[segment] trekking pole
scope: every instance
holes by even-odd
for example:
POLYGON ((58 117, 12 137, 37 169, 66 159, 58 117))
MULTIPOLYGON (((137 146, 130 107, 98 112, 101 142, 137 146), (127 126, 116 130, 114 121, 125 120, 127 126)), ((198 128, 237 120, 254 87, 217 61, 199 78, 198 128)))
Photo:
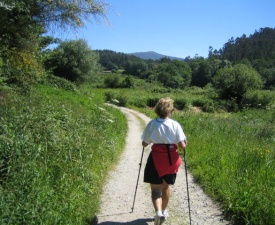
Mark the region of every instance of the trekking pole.
POLYGON ((189 192, 188 183, 187 171, 186 158, 186 148, 184 151, 184 159, 185 171, 186 179, 187 193, 188 204, 189 214, 189 221, 190 225, 191 225, 191 217, 190 202, 189 192))
POLYGON ((133 214, 135 201, 138 185, 140 173, 142 162, 144 151, 144 146, 143 148, 141 158, 140 164, 139 165, 139 169, 137 181, 135 191, 133 204, 132 208, 132 212, 133 214))

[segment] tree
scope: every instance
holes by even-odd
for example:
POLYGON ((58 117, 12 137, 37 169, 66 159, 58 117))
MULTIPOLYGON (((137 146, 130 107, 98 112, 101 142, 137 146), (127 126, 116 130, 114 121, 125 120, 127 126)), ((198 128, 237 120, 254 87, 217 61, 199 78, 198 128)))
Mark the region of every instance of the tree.
POLYGON ((133 88, 134 86, 134 79, 130 76, 128 75, 122 82, 121 86, 124 88, 133 88))
MULTIPOLYGON (((85 22, 92 22, 91 17, 96 21, 99 22, 102 16, 106 22, 108 21, 106 16, 108 7, 111 5, 105 3, 105 1, 101 0, 60 0, 56 1, 50 0, 18 0, 13 2, 12 4, 10 0, 2 0, 2 8, 6 11, 16 12, 20 12, 20 15, 26 15, 29 22, 36 23, 46 29, 51 28, 65 29, 72 28, 76 29, 83 26, 85 22)), ((17 28, 18 30, 21 28, 17 28)))
POLYGON ((124 70, 124 74, 129 74, 138 77, 143 78, 148 70, 148 66, 145 62, 141 60, 142 61, 131 61, 129 60, 126 64, 124 70))
POLYGON ((192 78, 191 85, 194 86, 203 87, 208 84, 211 80, 211 69, 210 65, 209 60, 201 59, 194 59, 190 64, 190 65, 192 69, 192 78))
POLYGON ((43 74, 42 68, 40 68, 41 63, 39 58, 39 54, 41 37, 46 31, 51 29, 53 31, 60 30, 64 31, 70 28, 76 29, 83 26, 85 21, 92 22, 91 18, 98 22, 103 17, 107 22, 106 13, 108 6, 104 1, 96 0, 61 0, 57 1, 49 0, 19 0, 15 1, 7 0, 2 0, 0 4, 0 56, 2 59, 4 64, 3 69, 10 82, 19 82, 23 84, 29 79, 31 83, 36 78, 37 74, 43 74))
POLYGON ((97 72, 99 68, 99 63, 98 65, 99 57, 95 52, 91 50, 85 40, 80 39, 78 40, 66 41, 61 43, 56 49, 54 49, 51 56, 45 63, 47 69, 51 69, 56 76, 62 77, 74 82, 80 82, 87 81, 91 80, 93 74, 97 72))
POLYGON ((166 63, 162 63, 158 69, 158 81, 159 81, 166 87, 177 88, 181 88, 183 89, 189 86, 191 82, 191 74, 192 72, 190 66, 185 62, 184 62, 177 60, 173 60, 170 62, 166 63))
POLYGON ((219 93, 221 98, 226 99, 236 99, 237 103, 241 103, 240 102, 247 91, 254 90, 262 88, 263 84, 263 82, 260 76, 256 70, 243 64, 237 64, 233 67, 229 68, 221 68, 213 78, 213 84, 219 93))
POLYGON ((265 68, 260 71, 260 72, 262 79, 263 77, 265 88, 269 89, 274 88, 275 88, 275 68, 265 68))

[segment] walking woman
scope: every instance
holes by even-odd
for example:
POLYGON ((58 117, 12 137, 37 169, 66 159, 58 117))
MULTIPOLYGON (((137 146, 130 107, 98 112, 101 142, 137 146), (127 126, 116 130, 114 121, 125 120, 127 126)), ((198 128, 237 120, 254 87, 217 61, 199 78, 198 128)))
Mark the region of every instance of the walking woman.
POLYGON ((148 157, 144 173, 144 182, 150 183, 151 189, 151 196, 153 205, 156 212, 154 225, 160 225, 169 215, 167 211, 167 207, 171 192, 171 187, 169 187, 175 183, 178 169, 182 162, 177 149, 179 148, 183 150, 186 148, 187 142, 186 137, 180 124, 171 118, 174 108, 174 101, 170 98, 161 98, 155 106, 155 113, 157 114, 157 118, 148 123, 142 135, 142 143, 143 147, 147 147, 149 144, 153 144, 151 147, 151 151, 148 157))

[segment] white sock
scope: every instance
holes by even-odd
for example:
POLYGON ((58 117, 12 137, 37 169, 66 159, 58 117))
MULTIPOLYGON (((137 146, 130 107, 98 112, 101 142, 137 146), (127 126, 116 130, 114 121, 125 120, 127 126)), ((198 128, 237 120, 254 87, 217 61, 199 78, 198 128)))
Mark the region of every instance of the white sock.
POLYGON ((157 210, 159 211, 156 211, 156 215, 159 216, 163 216, 163 214, 161 210, 157 210))

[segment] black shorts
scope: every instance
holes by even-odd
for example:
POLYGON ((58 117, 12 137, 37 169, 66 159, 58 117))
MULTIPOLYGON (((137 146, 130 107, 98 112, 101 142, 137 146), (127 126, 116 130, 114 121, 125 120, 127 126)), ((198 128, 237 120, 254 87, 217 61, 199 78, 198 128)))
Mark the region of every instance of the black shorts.
POLYGON ((144 172, 144 182, 152 184, 162 184, 164 180, 167 184, 173 185, 175 183, 176 179, 176 173, 172 174, 168 174, 161 177, 159 177, 157 170, 156 170, 152 156, 151 152, 148 157, 144 172))

